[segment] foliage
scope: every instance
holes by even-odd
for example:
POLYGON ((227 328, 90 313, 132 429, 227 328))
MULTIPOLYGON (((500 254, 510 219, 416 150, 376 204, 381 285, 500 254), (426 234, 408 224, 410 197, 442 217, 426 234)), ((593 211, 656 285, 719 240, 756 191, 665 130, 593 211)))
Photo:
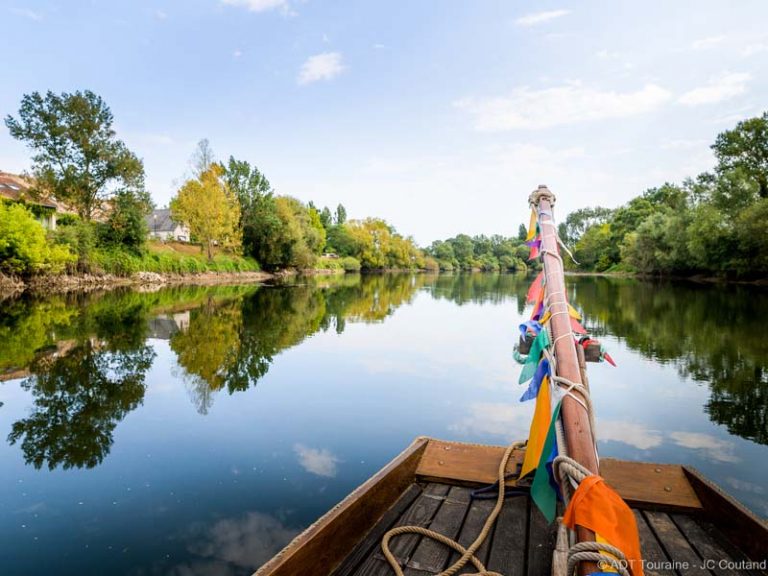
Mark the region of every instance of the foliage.
POLYGON ((74 261, 75 257, 66 247, 47 242, 45 229, 23 205, 0 201, 0 271, 15 275, 28 276, 44 273, 56 274, 62 272, 68 264, 74 261))
POLYGON ((460 234, 453 238, 433 242, 425 252, 437 261, 439 269, 445 271, 460 270, 505 271, 522 271, 527 270, 528 266, 525 261, 528 257, 529 249, 524 243, 525 237, 520 238, 521 230, 516 237, 504 237, 500 235, 487 236, 483 235, 472 237, 465 234, 460 234))
POLYGON ((189 227, 191 235, 206 247, 209 260, 213 259, 213 244, 239 250, 242 241, 239 228, 240 210, 238 200, 224 179, 224 170, 219 164, 212 164, 197 177, 186 181, 171 202, 170 206, 172 215, 175 220, 186 223, 189 227))
POLYGON ((154 208, 149 194, 143 191, 139 192, 128 190, 121 190, 115 194, 112 204, 112 209, 106 222, 100 226, 100 235, 103 245, 122 246, 137 254, 141 254, 148 234, 148 229, 145 218, 154 208))
POLYGON ((740 122, 735 129, 720 134, 713 146, 718 162, 714 173, 704 173, 684 181, 682 185, 667 183, 657 188, 652 188, 615 210, 583 209, 570 214, 560 228, 560 234, 575 244, 574 253, 582 269, 600 271, 633 270, 649 274, 711 274, 746 278, 764 276, 768 271, 768 209, 766 203, 768 194, 768 112, 759 117, 740 122))
POLYGON ((721 173, 736 169, 742 170, 744 174, 758 186, 760 198, 768 198, 768 112, 764 112, 762 116, 748 119, 738 123, 734 129, 719 134, 712 148, 718 161, 717 171, 721 173))
POLYGON ((112 113, 104 101, 90 90, 82 92, 55 94, 49 91, 44 97, 36 92, 23 96, 18 119, 7 115, 5 122, 14 138, 24 141, 34 151, 33 172, 37 182, 38 192, 52 195, 59 200, 71 204, 83 219, 90 220, 104 199, 115 189, 142 191, 144 186, 144 171, 142 161, 127 148, 123 142, 115 137, 112 113))

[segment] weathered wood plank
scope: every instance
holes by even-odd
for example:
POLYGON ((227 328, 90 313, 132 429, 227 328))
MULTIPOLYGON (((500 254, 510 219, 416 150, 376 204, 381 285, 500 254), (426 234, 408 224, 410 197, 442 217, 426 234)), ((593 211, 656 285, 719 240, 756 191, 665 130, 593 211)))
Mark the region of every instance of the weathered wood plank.
POLYGON ((741 573, 728 567, 727 561, 733 560, 723 548, 711 535, 704 531, 694 519, 689 516, 683 515, 673 515, 672 519, 701 558, 710 563, 705 565, 717 576, 739 576, 741 573), (721 559, 727 562, 725 564, 721 563, 721 559))
POLYGON ((496 528, 493 535, 487 566, 489 570, 497 571, 507 576, 521 576, 525 574, 526 550, 529 510, 528 498, 524 496, 518 496, 506 500, 496 522, 496 528))
MULTIPOLYGON (((468 444, 435 440, 431 440, 425 451, 417 470, 416 474, 424 479, 433 481, 448 480, 456 482, 465 482, 485 484, 491 484, 497 480, 499 463, 504 451, 503 447, 468 444)), ((507 468, 508 472, 514 473, 522 462, 524 451, 515 451, 509 461, 507 468)))
MULTIPOLYGON (((491 500, 476 500, 471 502, 457 541, 458 543, 467 548, 476 540, 495 505, 495 501, 491 500)), ((490 548, 494 532, 493 528, 488 536, 483 542, 474 555, 486 565, 490 548)), ((447 566, 453 565, 459 559, 460 555, 456 552, 452 552, 449 560, 447 566)), ((473 565, 470 562, 465 568, 460 571, 460 574, 477 572, 473 565)))
POLYGON ((672 520, 666 513, 648 511, 644 513, 645 517, 667 555, 673 563, 674 569, 682 576, 688 576, 711 575, 709 571, 704 568, 702 560, 686 539, 672 520))
POLYGON ((631 507, 673 510, 694 510, 702 508, 701 502, 689 482, 681 466, 677 465, 625 461, 608 458, 602 458, 600 462, 600 472, 610 486, 614 488, 631 507))
POLYGON ((532 576, 551 573, 552 559, 552 553, 555 547, 557 532, 557 523, 548 524, 542 513, 532 503, 530 506, 528 536, 528 549, 527 572, 528 576, 532 576))
MULTIPOLYGON (((709 535, 734 561, 743 563, 739 573, 748 576, 768 576, 768 570, 761 570, 756 567, 749 569, 747 567, 751 560, 724 535, 720 529, 712 523, 698 515, 694 519, 701 529, 709 535)), ((764 548, 763 558, 757 558, 760 560, 768 559, 768 541, 767 539, 764 548)))
POLYGON ((686 475, 703 504, 708 519, 716 524, 720 530, 752 560, 763 560, 766 556, 766 542, 768 542, 768 523, 760 519, 736 500, 693 468, 683 467, 686 475))
POLYGON ((327 574, 332 572, 352 550, 360 538, 392 505, 413 481, 415 469, 428 442, 428 438, 418 438, 409 447, 306 530, 256 572, 257 576, 293 576, 297 574, 327 574))
MULTIPOLYGON (((633 462, 604 458, 601 461, 600 472, 608 484, 615 489, 630 506, 637 508, 674 511, 690 511, 702 509, 702 504, 681 466, 676 465, 633 462)), ((429 481, 448 481, 470 485, 491 484, 497 480, 499 463, 505 448, 497 446, 486 446, 431 440, 416 471, 417 476, 429 481)), ((524 451, 515 451, 507 467, 508 472, 515 472, 524 455, 524 451)), ((510 480, 509 485, 515 484, 510 480)))
MULTIPOLYGON (((427 527, 431 522, 444 500, 450 487, 443 484, 429 484, 404 515, 396 522, 395 526, 413 525, 427 527)), ((421 539, 418 534, 405 534, 390 540, 390 549, 400 565, 404 566, 421 539)), ((378 551, 372 555, 356 570, 355 574, 359 576, 391 576, 391 568, 381 552, 378 551)))
MULTIPOLYGON (((470 490, 462 487, 454 486, 450 490, 445 500, 430 524, 428 528, 451 539, 456 539, 468 509, 470 490)), ((405 576, 425 576, 439 573, 444 567, 451 552, 450 548, 430 538, 423 537, 411 557, 404 572, 405 576)))
POLYGON ((421 493, 423 489, 417 484, 411 484, 397 501, 382 517, 378 522, 358 544, 334 573, 334 576, 351 576, 355 570, 365 559, 376 551, 380 545, 383 536, 412 504, 421 493))
POLYGON ((635 516, 641 547, 641 554, 644 561, 644 572, 645 576, 677 576, 675 571, 671 569, 670 560, 640 511, 635 509, 633 512, 635 516))

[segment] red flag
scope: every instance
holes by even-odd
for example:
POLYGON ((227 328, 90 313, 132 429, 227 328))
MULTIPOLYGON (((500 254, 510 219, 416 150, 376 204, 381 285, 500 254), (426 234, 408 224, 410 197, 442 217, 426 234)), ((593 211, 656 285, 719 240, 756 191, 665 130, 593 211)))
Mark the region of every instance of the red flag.
POLYGON ((537 301, 540 291, 543 289, 544 274, 542 270, 536 277, 529 288, 526 299, 526 303, 533 303, 537 301))

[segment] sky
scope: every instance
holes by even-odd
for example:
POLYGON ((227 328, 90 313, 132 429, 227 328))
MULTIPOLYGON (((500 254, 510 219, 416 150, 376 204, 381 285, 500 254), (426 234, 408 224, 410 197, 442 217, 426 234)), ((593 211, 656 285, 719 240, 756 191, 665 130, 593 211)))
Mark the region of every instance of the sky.
MULTIPOLYGON (((189 159, 199 139, 207 138, 219 160, 232 156, 256 164, 278 192, 333 208, 342 202, 351 218, 382 217, 422 245, 460 233, 513 235, 526 219, 528 194, 541 183, 557 194, 556 219, 582 206, 617 207, 650 187, 681 180, 714 167, 710 146, 718 133, 768 109, 768 1, 675 0, 550 2, 471 0, 346 1, 314 0, 42 1, 0 0, 2 29, 0 115, 16 115, 24 93, 91 89, 104 98, 114 114, 116 134, 144 161, 147 186, 158 206, 166 205, 189 170, 189 159)), ((31 169, 30 151, 0 126, 0 171, 19 172, 31 169)))

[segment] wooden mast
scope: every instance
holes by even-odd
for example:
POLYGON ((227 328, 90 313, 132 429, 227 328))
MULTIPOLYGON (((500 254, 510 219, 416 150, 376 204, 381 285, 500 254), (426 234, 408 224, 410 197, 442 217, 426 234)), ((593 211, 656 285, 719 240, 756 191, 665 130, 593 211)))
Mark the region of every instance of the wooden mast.
MULTIPOLYGON (((547 302, 552 313, 550 320, 554 352, 557 362, 557 375, 583 385, 576 348, 574 344, 566 295, 565 281, 562 260, 554 255, 559 253, 556 230, 553 215, 554 196, 545 185, 541 185, 532 193, 531 198, 537 211, 541 237, 541 250, 548 298, 547 302)), ((588 414, 585 408, 571 396, 565 396, 562 401, 561 412, 565 439, 569 456, 595 474, 599 474, 599 466, 593 444, 593 435, 588 414)), ((593 532, 577 525, 576 535, 579 542, 596 540, 593 532)), ((581 574, 588 574, 597 570, 597 565, 590 563, 581 563, 581 574)), ((581 394, 574 390, 572 394, 581 394)))

